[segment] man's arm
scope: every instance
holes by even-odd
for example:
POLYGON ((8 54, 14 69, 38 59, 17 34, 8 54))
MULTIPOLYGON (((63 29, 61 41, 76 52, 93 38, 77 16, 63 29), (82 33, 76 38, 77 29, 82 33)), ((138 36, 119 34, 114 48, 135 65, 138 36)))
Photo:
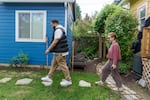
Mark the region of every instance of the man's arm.
POLYGON ((45 54, 48 54, 50 51, 51 50, 56 46, 60 39, 54 39, 52 43, 49 47, 45 52, 45 54))
POLYGON ((45 54, 48 54, 50 51, 51 50, 55 47, 61 38, 63 33, 61 29, 57 29, 54 34, 55 34, 54 37, 54 39, 52 43, 49 47, 45 52, 45 54))

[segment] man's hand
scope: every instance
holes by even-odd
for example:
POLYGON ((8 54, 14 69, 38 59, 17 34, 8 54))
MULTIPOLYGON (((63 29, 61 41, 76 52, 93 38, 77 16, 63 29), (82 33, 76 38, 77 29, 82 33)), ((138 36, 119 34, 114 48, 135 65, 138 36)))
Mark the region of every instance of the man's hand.
POLYGON ((48 54, 50 50, 48 48, 45 52, 46 56, 48 54))
POLYGON ((112 67, 114 69, 116 69, 116 65, 113 64, 112 67))
POLYGON ((55 39, 49 47, 45 52, 46 56, 50 51, 51 50, 56 46, 59 41, 59 39, 55 39))

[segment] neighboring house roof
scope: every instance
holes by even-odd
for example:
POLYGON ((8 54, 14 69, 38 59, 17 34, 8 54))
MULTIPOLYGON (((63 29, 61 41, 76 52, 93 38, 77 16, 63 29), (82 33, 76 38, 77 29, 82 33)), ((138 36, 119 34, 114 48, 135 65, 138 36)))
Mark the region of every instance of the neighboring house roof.
POLYGON ((130 0, 114 0, 113 4, 120 6, 126 9, 130 9, 130 0))
POLYGON ((35 2, 44 3, 42 2, 48 3, 52 3, 50 2, 54 3, 58 3, 69 2, 74 2, 76 0, 0 0, 0 2, 5 2, 5 3, 10 2, 14 3, 12 2, 31 2, 29 3, 34 2, 35 2))
POLYGON ((114 0, 114 2, 113 3, 117 5, 123 0, 114 0))
POLYGON ((115 0, 114 3, 115 4, 119 6, 121 6, 126 3, 130 1, 128 0, 115 0))
POLYGON ((120 0, 119 4, 118 5, 120 6, 130 1, 128 0, 120 0))

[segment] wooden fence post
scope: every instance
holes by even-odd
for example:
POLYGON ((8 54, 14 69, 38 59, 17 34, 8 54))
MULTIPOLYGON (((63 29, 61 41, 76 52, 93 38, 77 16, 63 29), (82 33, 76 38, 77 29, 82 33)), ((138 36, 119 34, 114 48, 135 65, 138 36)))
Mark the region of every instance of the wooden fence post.
POLYGON ((102 58, 102 35, 103 34, 99 33, 99 57, 102 58))
POLYGON ((74 65, 74 55, 75 49, 74 51, 75 47, 75 41, 72 41, 72 71, 73 73, 74 65))

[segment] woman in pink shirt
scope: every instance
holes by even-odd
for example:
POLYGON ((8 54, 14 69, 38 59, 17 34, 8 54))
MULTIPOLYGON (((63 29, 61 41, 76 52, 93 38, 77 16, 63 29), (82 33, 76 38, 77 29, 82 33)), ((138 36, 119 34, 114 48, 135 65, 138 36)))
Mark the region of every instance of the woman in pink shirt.
POLYGON ((110 49, 109 47, 107 58, 108 56, 108 60, 104 66, 102 70, 101 80, 97 82, 94 82, 98 85, 103 85, 106 79, 111 72, 111 74, 112 76, 116 83, 116 84, 118 91, 123 91, 121 78, 119 72, 119 63, 121 59, 121 56, 120 49, 119 45, 116 40, 117 37, 115 33, 113 32, 112 32, 108 34, 108 39, 111 44, 110 49))

